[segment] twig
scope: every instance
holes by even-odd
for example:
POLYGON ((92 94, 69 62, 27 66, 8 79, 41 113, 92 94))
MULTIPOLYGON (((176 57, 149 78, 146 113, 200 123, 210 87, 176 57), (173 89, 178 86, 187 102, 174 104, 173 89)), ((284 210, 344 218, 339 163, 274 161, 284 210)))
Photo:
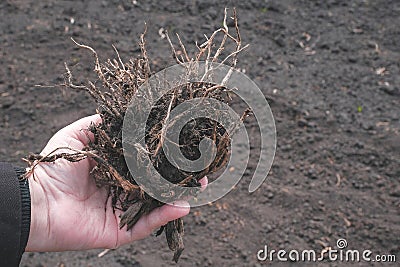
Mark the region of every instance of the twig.
POLYGON ((171 39, 170 39, 168 31, 166 30, 165 32, 166 36, 171 48, 174 55, 176 61, 180 64, 184 64, 185 63, 180 60, 179 59, 178 55, 173 44, 172 43, 171 39))
POLYGON ((151 72, 150 68, 149 61, 146 48, 145 47, 146 42, 145 41, 145 36, 147 32, 147 25, 145 22, 145 26, 144 31, 140 36, 140 40, 139 45, 141 49, 141 52, 145 62, 145 68, 146 68, 145 72, 146 76, 145 78, 147 81, 151 72))
POLYGON ((182 49, 182 51, 186 58, 186 62, 190 62, 192 60, 190 60, 185 48, 185 47, 180 38, 178 33, 176 33, 176 35, 179 41, 179 43, 182 49))
POLYGON ((125 66, 123 62, 120 57, 120 55, 117 49, 113 44, 112 46, 113 48, 116 53, 121 66, 124 71, 126 71, 125 66))
POLYGON ((88 92, 88 88, 86 86, 82 85, 75 85, 72 81, 72 75, 70 70, 66 62, 64 62, 64 65, 66 69, 67 73, 67 79, 68 83, 67 85, 73 89, 83 90, 87 90, 88 92))
POLYGON ((111 251, 111 249, 106 249, 104 250, 100 253, 98 254, 98 258, 100 258, 107 254, 107 253, 111 251))
POLYGON ((90 157, 94 159, 99 163, 99 162, 107 167, 110 173, 120 184, 123 189, 128 192, 141 188, 139 186, 131 184, 131 183, 123 178, 114 167, 105 160, 96 154, 96 151, 85 151, 76 149, 69 147, 58 147, 49 153, 45 156, 37 155, 32 155, 28 158, 28 162, 36 161, 33 164, 25 174, 23 178, 27 178, 34 170, 39 163, 44 162, 53 162, 58 159, 64 159, 72 162, 79 161, 85 158, 90 157), (59 150, 63 150, 62 149, 66 150, 70 150, 76 153, 75 154, 61 153, 51 156, 53 154, 59 150))
POLYGON ((336 186, 339 187, 341 183, 341 177, 339 173, 336 173, 337 183, 336 181, 336 186))
POLYGON ((166 124, 170 116, 171 111, 172 109, 172 105, 175 99, 175 93, 174 93, 171 98, 171 100, 169 104, 167 114, 163 122, 161 131, 160 136, 160 140, 158 145, 154 153, 154 155, 157 155, 159 150, 163 145, 164 142, 166 127, 167 129, 166 124))

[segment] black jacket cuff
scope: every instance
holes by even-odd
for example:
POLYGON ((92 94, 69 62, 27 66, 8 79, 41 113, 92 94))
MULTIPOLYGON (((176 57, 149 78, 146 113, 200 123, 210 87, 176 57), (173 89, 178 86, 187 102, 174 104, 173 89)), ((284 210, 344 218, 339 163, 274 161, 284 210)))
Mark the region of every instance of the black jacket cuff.
POLYGON ((20 251, 21 257, 25 250, 28 240, 30 231, 31 215, 31 202, 29 184, 28 180, 22 176, 26 173, 26 169, 14 167, 14 169, 18 177, 21 195, 21 216, 22 214, 21 223, 21 228, 20 251))
POLYGON ((28 180, 20 180, 18 175, 25 173, 25 170, 19 169, 15 170, 11 164, 0 162, 0 260, 1 266, 18 266, 22 255, 26 246, 29 234, 31 216, 30 211, 31 205, 28 180))

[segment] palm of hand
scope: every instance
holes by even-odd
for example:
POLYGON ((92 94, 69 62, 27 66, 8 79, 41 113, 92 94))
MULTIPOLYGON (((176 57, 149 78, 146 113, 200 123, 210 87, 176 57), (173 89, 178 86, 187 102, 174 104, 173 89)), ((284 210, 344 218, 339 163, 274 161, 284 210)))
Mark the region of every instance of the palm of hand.
MULTIPOLYGON (((183 216, 189 212, 189 207, 181 203, 177 206, 167 205, 161 207, 142 217, 130 231, 119 229, 119 216, 122 211, 113 210, 107 188, 98 188, 90 175, 90 171, 95 165, 92 159, 85 159, 78 162, 71 162, 61 159, 51 163, 39 163, 34 170, 34 174, 29 179, 32 203, 31 230, 26 251, 52 251, 75 250, 98 248, 114 248, 148 236, 156 229, 170 221, 183 216)), ((87 145, 90 135, 86 130, 91 122, 100 122, 100 117, 97 115, 84 118, 64 128, 53 136, 41 154, 46 155, 59 147, 68 147, 79 150, 87 145)), ((72 151, 62 151, 70 153, 72 151)))

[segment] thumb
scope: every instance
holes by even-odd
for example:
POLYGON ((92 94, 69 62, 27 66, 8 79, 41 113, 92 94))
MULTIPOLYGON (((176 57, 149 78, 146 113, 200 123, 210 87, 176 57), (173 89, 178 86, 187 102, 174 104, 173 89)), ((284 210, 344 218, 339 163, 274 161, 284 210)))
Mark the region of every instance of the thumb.
POLYGON ((85 117, 63 128, 56 133, 49 141, 46 146, 43 150, 41 154, 45 155, 49 153, 55 149, 61 147, 69 147, 77 149, 81 149, 86 146, 87 146, 90 140, 93 140, 94 137, 92 132, 88 131, 89 126, 93 123, 97 124, 101 122, 101 117, 97 114, 91 116, 85 117))

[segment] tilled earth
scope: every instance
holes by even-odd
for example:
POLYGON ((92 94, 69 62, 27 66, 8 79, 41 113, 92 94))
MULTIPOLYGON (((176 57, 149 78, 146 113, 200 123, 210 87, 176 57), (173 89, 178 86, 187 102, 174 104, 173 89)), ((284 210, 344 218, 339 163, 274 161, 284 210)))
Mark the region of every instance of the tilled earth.
MULTIPOLYGON (((268 100, 276 120, 278 144, 275 160, 267 181, 255 192, 249 195, 247 188, 256 163, 253 156, 246 175, 234 191, 211 205, 193 209, 186 219, 185 250, 178 264, 174 264, 164 238, 151 237, 110 252, 99 259, 100 250, 54 253, 25 253, 21 266, 255 266, 272 263, 257 261, 257 252, 266 245, 271 249, 299 250, 335 247, 337 238, 346 238, 349 249, 372 250, 374 254, 396 254, 399 261, 400 224, 400 2, 395 0, 323 1, 213 1, 35 1, 9 0, 0 2, 0 64, 0 160, 23 166, 21 159, 30 152, 39 152, 57 130, 81 117, 95 113, 95 104, 84 94, 54 86, 63 83, 64 62, 68 63, 78 80, 94 79, 92 56, 86 51, 77 49, 69 37, 94 47, 103 60, 115 56, 111 44, 115 44, 124 59, 140 53, 137 41, 146 21, 148 28, 147 43, 154 71, 174 63, 167 41, 161 34, 163 29, 178 33, 187 44, 204 41, 204 35, 221 26, 224 6, 237 7, 243 41, 252 45, 241 57, 239 65, 261 88, 268 100)), ((324 261, 318 266, 342 266, 346 263, 324 261)), ((311 263, 286 263, 280 265, 307 265, 311 263)), ((366 262, 355 265, 365 266, 366 262)))

